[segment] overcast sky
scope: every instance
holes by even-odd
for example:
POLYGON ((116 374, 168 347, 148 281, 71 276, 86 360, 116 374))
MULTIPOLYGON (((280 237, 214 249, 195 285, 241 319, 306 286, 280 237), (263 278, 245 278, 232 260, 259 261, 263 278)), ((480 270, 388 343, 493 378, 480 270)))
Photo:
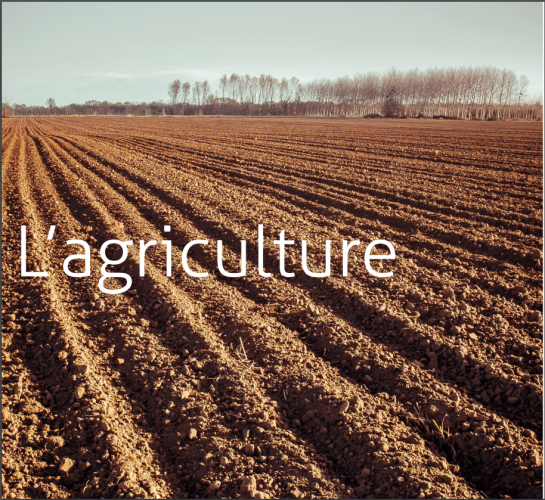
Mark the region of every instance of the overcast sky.
POLYGON ((45 105, 47 97, 55 98, 58 106, 93 99, 110 102, 167 100, 167 85, 176 78, 191 82, 209 80, 212 92, 217 91, 219 77, 226 72, 259 76, 263 73, 279 77, 297 76, 303 83, 322 76, 332 78, 371 71, 454 66, 487 65, 511 69, 530 78, 530 95, 541 95, 543 87, 543 3, 161 3, 18 3, 2 2, 2 94, 16 103, 45 105))

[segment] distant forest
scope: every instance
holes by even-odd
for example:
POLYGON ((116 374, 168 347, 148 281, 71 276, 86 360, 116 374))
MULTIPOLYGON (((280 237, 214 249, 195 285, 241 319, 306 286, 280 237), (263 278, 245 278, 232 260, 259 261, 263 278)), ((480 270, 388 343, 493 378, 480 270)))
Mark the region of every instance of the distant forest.
POLYGON ((383 74, 369 73, 332 79, 317 79, 309 83, 301 83, 297 77, 277 79, 269 75, 254 76, 233 74, 222 76, 214 94, 208 81, 191 83, 174 80, 166 89, 167 101, 110 103, 93 100, 84 103, 58 107, 52 97, 42 106, 27 106, 23 104, 12 104, 9 99, 3 98, 2 116, 85 115, 144 116, 189 115, 288 116, 423 118, 435 118, 473 120, 543 120, 543 98, 528 96, 529 79, 524 75, 518 76, 510 70, 485 66, 477 67, 429 69, 423 72, 417 69, 403 72, 393 69, 383 74))

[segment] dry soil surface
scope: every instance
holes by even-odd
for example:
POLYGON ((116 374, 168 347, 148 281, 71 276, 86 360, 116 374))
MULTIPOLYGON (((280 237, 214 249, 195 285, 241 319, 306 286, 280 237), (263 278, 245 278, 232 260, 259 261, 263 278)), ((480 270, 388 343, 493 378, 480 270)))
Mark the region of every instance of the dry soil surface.
MULTIPOLYGON (((439 122, 435 121, 199 118, 91 118, 5 119, 2 125, 2 473, 3 496, 9 498, 230 498, 309 498, 540 497, 542 485, 542 144, 540 124, 439 122), (133 240, 126 262, 109 268, 133 276, 131 291, 115 295, 100 293, 101 244, 108 239, 133 240), (376 238, 392 242, 397 259, 373 264, 376 270, 394 272, 391 278, 372 277, 364 265, 365 247, 376 238), (91 247, 90 277, 72 278, 63 273, 63 259, 84 249, 66 241, 84 239, 91 247), (331 240, 331 277, 314 279, 301 270, 301 240, 308 240, 309 269, 322 272, 326 239, 331 240), (225 268, 235 273, 240 267, 241 240, 247 240, 247 276, 234 279, 220 275, 217 263, 217 240, 222 240, 225 268), (48 277, 21 278, 21 225, 27 225, 29 271, 48 271, 48 277), (296 244, 287 248, 287 269, 294 277, 280 276, 277 240, 281 231, 296 244), (208 240, 208 246, 194 246, 187 256, 191 270, 210 273, 206 278, 191 277, 182 268, 182 251, 189 240, 208 240), (264 266, 270 278, 258 274, 257 224, 264 224, 264 266), (348 277, 342 277, 342 240, 362 242, 350 250, 348 277), (139 240, 158 242, 146 252, 145 277, 139 277, 139 240), (166 239, 171 240, 172 276, 166 276, 166 239), (51 224, 57 226, 51 240, 47 240, 51 224)), ((71 272, 84 272, 84 260, 71 262, 71 272)), ((126 284, 121 277, 106 280, 112 289, 126 284)), ((107 254, 112 259, 122 255, 112 247, 107 254)))

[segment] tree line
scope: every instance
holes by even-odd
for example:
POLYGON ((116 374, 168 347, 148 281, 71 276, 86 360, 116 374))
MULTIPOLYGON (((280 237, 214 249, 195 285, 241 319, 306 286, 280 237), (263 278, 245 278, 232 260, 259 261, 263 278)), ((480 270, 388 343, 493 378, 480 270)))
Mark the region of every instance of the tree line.
POLYGON ((530 97, 528 93, 529 79, 524 75, 518 76, 511 70, 484 66, 454 68, 431 68, 425 71, 418 70, 400 71, 393 69, 384 73, 371 72, 333 79, 321 78, 302 84, 297 77, 278 79, 269 74, 257 76, 231 74, 222 76, 214 93, 208 81, 183 84, 178 78, 170 83, 167 90, 168 100, 149 103, 115 103, 89 101, 82 105, 73 104, 59 108, 51 98, 45 107, 3 104, 3 115, 60 115, 64 114, 103 115, 229 115, 252 116, 323 116, 411 118, 428 117, 455 119, 502 120, 506 119, 543 120, 543 97, 530 97))

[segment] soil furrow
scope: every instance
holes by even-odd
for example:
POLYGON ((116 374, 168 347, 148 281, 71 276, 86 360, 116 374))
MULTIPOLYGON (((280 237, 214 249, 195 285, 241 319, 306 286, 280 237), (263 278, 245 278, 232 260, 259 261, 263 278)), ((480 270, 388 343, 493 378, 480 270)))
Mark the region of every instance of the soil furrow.
MULTIPOLYGON (((382 380, 390 367, 392 366, 390 364, 386 364, 381 368, 377 367, 371 358, 363 358, 357 354, 348 358, 351 361, 350 366, 360 366, 365 365, 369 366, 369 363, 373 363, 375 366, 359 373, 360 377, 359 377, 363 382, 364 375, 373 375, 374 378, 381 381, 379 384, 375 384, 374 388, 378 392, 385 389, 389 392, 391 391, 399 397, 400 393, 411 394, 410 399, 412 403, 420 404, 421 408, 427 402, 426 409, 430 407, 433 408, 435 402, 435 412, 434 417, 436 417, 438 422, 441 421, 441 412, 438 407, 445 404, 440 402, 444 397, 436 393, 434 398, 430 398, 430 394, 416 394, 410 389, 411 385, 414 388, 418 387, 418 382, 416 383, 412 382, 409 387, 402 388, 402 391, 399 390, 399 381, 392 383, 383 384, 382 380), (392 387, 396 389, 392 391, 392 387)), ((490 424, 501 432, 502 425, 498 425, 503 421, 501 419, 497 421, 498 426, 493 424, 496 418, 494 414, 487 413, 483 408, 477 405, 475 408, 484 419, 489 420, 490 424)), ((467 449, 468 444, 471 440, 472 432, 464 432, 461 436, 453 434, 452 444, 457 439, 460 447, 467 449)), ((462 421, 450 423, 452 431, 460 430, 465 422, 471 419, 473 417, 468 416, 461 412, 464 415, 462 421)), ((326 345, 325 349, 333 354, 332 360, 339 354, 339 349, 337 345, 325 344, 326 345)), ((198 237, 203 238, 205 235, 192 234, 194 235, 184 235, 185 240, 193 239, 198 237)), ((483 443, 485 443, 488 438, 495 439, 490 435, 495 432, 492 428, 492 433, 488 434, 482 434, 483 443)), ((318 326, 322 328, 317 328, 319 336, 323 335, 324 324, 318 326)), ((474 461, 470 461, 467 467, 468 469, 472 468, 476 465, 474 461)), ((496 473, 492 467, 491 473, 489 477, 496 478, 496 473)), ((129 189, 124 189, 121 191, 134 192, 138 190, 129 187, 129 189)), ((155 200, 152 205, 158 209, 161 205, 155 200)), ((516 431, 519 435, 519 439, 525 440, 522 434, 522 431, 516 431)), ((290 300, 290 296, 286 296, 286 290, 285 287, 283 293, 286 300, 290 300)), ((493 460, 493 457, 487 457, 485 452, 483 456, 484 459, 493 460)), ((448 451, 447 441, 443 442, 443 447, 448 451)), ((283 315, 290 323, 290 315, 283 315)), ((319 347, 318 352, 325 348, 323 344, 319 347)), ((476 413, 472 410, 468 409, 469 415, 476 413)), ((348 342, 348 345, 355 345, 357 342, 348 342)), ((273 295, 272 299, 278 302, 278 298, 273 295)), ((326 330, 330 330, 331 326, 325 325, 326 330)), ((474 442, 478 442, 473 439, 471 447, 475 446, 474 442)), ((361 338, 357 340, 360 345, 362 340, 361 338)), ((359 370, 350 371, 356 374, 359 370)), ((293 316, 298 321, 297 314, 293 316)), ((311 337, 317 334, 313 331, 311 337)), ((432 436, 433 431, 427 433, 432 436)), ((345 325, 340 325, 339 328, 345 327, 345 325)), ((490 479, 488 479, 488 485, 490 485, 490 479)), ((459 397, 455 390, 454 394, 459 397)), ((430 420, 428 423, 433 426, 430 420)), ((201 262, 201 264, 206 264, 206 262, 201 262)), ((114 179, 108 179, 112 182, 114 179)), ((449 402, 447 397, 447 406, 449 402)), ((405 383, 402 379, 401 383, 405 383)), ((343 330, 346 335, 346 330, 343 330)), ((467 454, 467 451, 462 452, 467 454)), ((393 366, 395 366, 394 362, 393 366)))
MULTIPOLYGON (((291 165, 289 175, 280 174, 266 164, 256 160, 251 157, 245 163, 244 170, 237 168, 236 162, 241 161, 235 156, 228 158, 224 156, 214 155, 207 151, 197 151, 184 147, 183 152, 194 157, 193 161, 198 169, 210 161, 214 161, 214 165, 219 165, 223 167, 220 171, 230 171, 243 175, 247 172, 254 172, 263 176, 273 173, 280 180, 284 179, 292 184, 294 178, 298 178, 301 184, 316 194, 322 189, 329 195, 338 194, 333 199, 341 197, 353 199, 354 197, 364 199, 368 205, 373 198, 388 209, 388 203, 395 203, 399 209, 410 206, 423 217, 432 221, 451 216, 455 222, 464 227, 472 227, 475 221, 511 231, 521 231, 525 235, 538 237, 543 235, 540 226, 532 227, 522 223, 513 226, 513 214, 509 213, 504 220, 482 215, 483 211, 481 207, 478 212, 472 213, 462 210, 457 210, 452 208, 456 203, 451 199, 447 202, 443 199, 443 205, 439 207, 435 205, 441 200, 433 199, 434 205, 429 204, 426 199, 422 200, 416 197, 407 197, 407 190, 403 188, 391 189, 387 192, 382 189, 374 189, 369 187, 370 181, 375 184, 378 180, 367 173, 365 185, 360 181, 356 183, 330 178, 323 182, 322 177, 308 174, 308 169, 301 169, 301 173, 297 176, 297 168, 291 165), (466 221, 467 217, 471 217, 473 222, 466 221)), ((165 152, 161 153, 150 144, 143 150, 150 153, 156 158, 167 161, 180 159, 172 153, 174 144, 169 148, 165 147, 165 152)), ((127 149, 137 147, 141 149, 142 141, 127 140, 127 149)), ((253 179, 247 175, 242 178, 253 179)), ((460 186, 453 182, 451 186, 460 186)), ((507 235, 514 239, 516 235, 507 235)), ((284 183, 279 182, 276 188, 284 183)), ((118 140, 115 145, 120 145, 118 140)), ((367 172, 364 167, 362 172, 367 172)), ((517 236, 518 242, 521 236, 517 236)))
MULTIPOLYGON (((224 410, 236 406, 243 400, 250 419, 267 426, 265 419, 259 417, 261 407, 275 407, 274 402, 251 388, 238 386, 238 380, 231 375, 237 368, 236 363, 225 362, 226 349, 218 345, 213 332, 203 339, 206 344, 196 349, 192 343, 180 341, 175 329, 182 328, 182 334, 202 338, 203 322, 194 319, 189 321, 187 317, 181 318, 171 313, 166 329, 167 335, 162 335, 156 330, 159 339, 172 337, 177 346, 176 353, 169 357, 164 355, 165 346, 142 346, 142 340, 136 340, 139 345, 138 353, 131 349, 129 336, 133 338, 154 335, 139 325, 121 324, 117 326, 123 338, 109 340, 119 356, 127 357, 128 364, 123 363, 124 379, 132 381, 127 387, 131 394, 146 393, 146 388, 159 388, 163 379, 175 379, 178 385, 173 387, 168 384, 162 390, 152 392, 152 399, 144 398, 150 408, 163 401, 167 408, 155 413, 148 413, 154 428, 163 430, 159 443, 164 447, 164 453, 173 456, 178 466, 176 478, 189 482, 186 486, 190 494, 198 492, 204 484, 211 487, 217 475, 212 468, 219 461, 217 454, 232 447, 240 453, 238 457, 229 452, 230 467, 222 467, 226 473, 222 482, 223 494, 240 495, 238 486, 248 472, 247 458, 244 452, 249 440, 245 438, 239 441, 234 433, 241 430, 244 437, 244 430, 237 426, 226 430, 225 416, 230 414, 224 410), (161 370, 155 377, 152 372, 145 378, 138 371, 142 366, 129 369, 131 361, 146 360, 142 352, 156 352, 152 364, 169 366, 169 370, 161 370), (172 449, 172 435, 177 435, 178 441, 186 441, 192 429, 183 423, 184 418, 194 421, 195 428, 200 434, 198 445, 172 449), (208 367, 213 366, 214 379, 223 374, 231 374, 224 381, 222 376, 216 390, 207 377, 199 377, 199 381, 188 377, 185 372, 197 373, 202 370, 203 361, 208 367), (181 416, 173 414, 173 419, 166 418, 173 409, 173 402, 180 404, 180 395, 184 407, 181 416), (209 457, 199 466, 193 458, 202 455, 202 450, 206 450, 205 456, 215 451, 216 457, 209 457), (221 409, 214 401, 214 393, 217 389, 221 393, 221 409), (201 393, 191 386, 192 381, 198 382, 197 389, 202 384, 208 391, 201 393), (227 434, 225 444, 221 445, 217 442, 222 432, 227 434), (183 392, 193 392, 188 405, 184 400, 183 392), (186 481, 182 471, 189 472, 189 467, 194 473, 186 481), (181 419, 182 425, 175 425, 181 419)), ((140 284, 138 292, 142 294, 168 298, 168 307, 163 307, 163 312, 170 308, 176 311, 191 311, 197 308, 180 294, 155 268, 148 265, 147 269, 151 283, 140 284)), ((342 492, 336 489, 335 479, 324 470, 320 473, 320 464, 311 462, 312 450, 298 447, 301 462, 294 468, 302 473, 301 483, 297 485, 301 495, 306 496, 315 490, 310 482, 305 480, 304 467, 313 467, 321 479, 319 490, 326 496, 339 496, 342 492)), ((86 211, 92 213, 92 219, 106 237, 111 237, 112 217, 97 204, 97 198, 82 197, 63 188, 62 193, 70 206, 87 206, 86 211)), ((264 436, 255 435, 251 441, 261 453, 269 451, 273 441, 280 449, 293 450, 291 439, 272 425, 264 436)), ((280 477, 273 472, 276 463, 269 464, 265 458, 265 465, 258 467, 262 483, 267 484, 280 477)), ((149 317, 141 319, 157 328, 159 323, 149 317)), ((139 258, 129 254, 130 264, 134 268, 139 258)), ((47 164, 51 167, 60 163, 53 156, 47 164)), ((132 303, 132 310, 143 310, 142 305, 132 303)), ((284 496, 290 495, 289 491, 283 491, 284 496)), ((278 489, 278 483, 272 489, 278 489)), ((153 238, 148 232, 147 237, 153 238)))
MULTIPOLYGON (((232 315, 226 310, 225 314, 228 320, 228 324, 233 325, 229 328, 229 332, 234 329, 237 332, 235 336, 230 335, 226 332, 224 333, 226 341, 226 343, 236 344, 235 343, 238 337, 236 336, 244 333, 246 335, 248 331, 256 332, 259 327, 259 324, 248 325, 246 322, 237 321, 237 312, 232 315)), ((268 376, 271 370, 270 363, 262 360, 271 357, 281 360, 283 356, 289 356, 289 355, 277 349, 272 349, 265 340, 261 350, 260 361, 260 365, 266 368, 264 373, 268 376)), ((350 449, 352 447, 350 443, 348 443, 347 453, 352 453, 355 455, 357 451, 360 456, 359 460, 360 464, 366 458, 361 456, 361 447, 362 442, 367 436, 363 435, 358 439, 356 439, 356 444, 360 445, 360 447, 354 448, 351 452, 350 449)), ((329 399, 329 404, 334 406, 338 406, 342 404, 342 401, 339 401, 338 394, 331 395, 327 393, 330 391, 324 392, 322 388, 321 395, 325 398, 329 399)), ((288 387, 294 383, 289 381, 292 377, 288 375, 283 375, 276 374, 277 378, 280 378, 280 386, 283 388, 288 387), (288 377, 288 381, 284 382, 281 380, 286 376, 288 377)), ((314 406, 309 401, 308 406, 302 402, 300 411, 301 415, 308 414, 314 406)), ((113 203, 113 208, 114 212, 119 218, 123 218, 123 214, 129 212, 129 210, 125 210, 121 208, 114 208, 118 206, 118 203, 113 203)), ((366 401, 367 398, 363 399, 364 393, 362 394, 358 391, 358 389, 348 384, 347 388, 341 392, 347 393, 357 391, 356 393, 362 396, 362 401, 366 401)), ((252 343, 257 341, 257 338, 262 339, 264 338, 267 339, 271 335, 263 335, 264 331, 256 338, 248 338, 245 340, 252 343)), ((310 380, 312 381, 305 384, 310 390, 309 397, 312 393, 316 394, 316 388, 313 388, 312 385, 313 379, 310 380)), ((381 459, 381 467, 389 470, 388 458, 381 459)), ((249 343, 246 348, 246 352, 251 355, 254 350, 253 346, 249 343)), ((214 294, 220 295, 218 288, 219 284, 218 283, 211 285, 214 290, 214 294)), ((329 454, 329 449, 323 446, 323 443, 317 442, 316 445, 326 449, 323 452, 329 454)), ((293 365, 293 361, 288 359, 283 363, 279 362, 279 364, 288 365, 293 365)), ((344 384, 342 380, 337 377, 337 385, 342 388, 344 384)), ((96 182, 89 180, 87 185, 92 186, 96 185, 96 182)), ((350 464, 343 461, 340 463, 346 468, 350 464)), ((351 476, 357 476, 357 471, 351 471, 351 476)), ((103 199, 110 199, 113 197, 111 195, 107 197, 105 195, 103 199)), ((320 365, 320 371, 324 371, 324 365, 320 365)), ((392 469, 392 473, 398 474, 403 473, 400 471, 395 472, 392 469)), ((280 326, 273 323, 275 330, 280 326)), ((387 433, 383 431, 378 435, 382 434, 384 437, 387 433)), ((241 304, 240 307, 247 309, 248 307, 241 304)), ((355 482, 354 477, 352 477, 350 482, 353 483, 355 482)), ((173 256, 177 253, 173 247, 173 256)), ((241 296, 238 300, 238 302, 242 302, 241 296)), ((273 391, 277 391, 276 387, 275 389, 268 389, 273 391)), ((141 223, 136 227, 140 227, 143 225, 141 223)), ((315 363, 320 363, 319 358, 315 363)), ((203 293, 202 291, 199 291, 199 295, 203 293)), ((376 479, 380 481, 381 477, 379 477, 376 479)), ((333 422, 338 419, 333 418, 333 422)), ((439 457, 438 460, 444 460, 439 457)), ((356 433, 361 435, 361 432, 356 433)), ((341 420, 340 415, 339 416, 339 420, 341 420)), ((103 188, 107 190, 109 188, 103 188)), ((231 307, 229 311, 232 311, 231 307)), ((251 323, 255 323, 255 319, 254 321, 251 323)), ((391 445, 387 445, 388 448, 391 445)), ((352 395, 352 400, 354 397, 352 395)), ((342 431, 342 427, 340 430, 342 431)))
MULTIPOLYGON (((494 284, 492 288, 487 284, 487 288, 489 288, 489 293, 495 293, 499 292, 503 296, 508 297, 514 293, 518 293, 515 288, 520 288, 520 282, 510 283, 506 283, 502 280, 500 280, 500 283, 494 284), (494 291, 497 289, 497 292, 494 291)), ((445 267, 444 265, 446 261, 441 262, 437 262, 433 255, 426 257, 425 255, 422 259, 419 255, 414 256, 419 260, 422 265, 427 266, 432 266, 438 268, 445 267)), ((468 273, 465 269, 456 266, 456 262, 453 262, 454 266, 451 264, 447 263, 447 269, 462 273, 462 284, 468 278, 475 282, 473 270, 468 273)), ((481 262, 478 263, 487 267, 492 271, 497 269, 497 263, 490 261, 481 262)), ((442 248, 441 247, 433 244, 427 249, 431 252, 435 253, 442 248)), ((336 217, 338 220, 339 211, 336 209, 330 209, 331 218, 336 217)), ((402 241, 407 238, 403 235, 395 233, 396 237, 402 241)), ((359 224, 361 229, 373 228, 373 225, 363 225, 359 224)), ((419 239, 420 245, 426 247, 428 242, 425 240, 419 239)), ((201 196, 200 190, 197 190, 197 192, 191 192, 192 197, 197 196, 201 196)), ((177 179, 168 178, 167 185, 177 181, 177 179)), ((459 261, 458 256, 466 260, 464 256, 458 255, 453 255, 454 259, 459 261)), ((509 264, 504 263, 501 265, 507 266, 506 269, 509 267, 509 264)), ((270 198, 271 202, 275 203, 274 198, 270 198)), ((279 206, 280 210, 284 210, 283 206, 279 206)), ((354 220, 356 226, 358 224, 358 220, 354 220)), ((304 202, 303 207, 309 207, 304 202)), ((343 233, 348 228, 345 225, 343 233)), ((112 164, 110 166, 118 168, 118 167, 112 164)), ((414 240, 410 239, 409 242, 414 242, 414 240)), ((182 186, 183 190, 187 186, 182 186)), ((346 223, 351 223, 347 219, 346 223)), ((334 228, 336 224, 332 222, 334 228)), ((525 283, 523 280, 523 289, 525 283)), ((453 284, 454 287, 458 285, 453 284)), ((229 206, 228 209, 232 209, 229 206)), ((409 252, 410 250, 410 244, 409 246, 409 252)), ((506 275, 506 272, 502 273, 506 275)), ((532 284, 534 280, 531 280, 532 284)))
MULTIPOLYGON (((68 486, 83 495, 91 482, 90 495, 112 495, 123 476, 127 479, 136 473, 149 488, 155 483, 139 463, 152 464, 153 458, 133 448, 125 435, 116 432, 116 419, 124 420, 120 395, 112 383, 102 384, 107 378, 98 358, 90 353, 79 337, 79 330, 63 305, 67 290, 62 287, 52 272, 46 279, 41 279, 30 287, 23 282, 15 282, 13 293, 25 293, 28 306, 34 306, 40 315, 46 312, 47 324, 37 324, 35 315, 27 308, 23 310, 9 309, 17 321, 11 327, 23 348, 17 352, 32 373, 31 379, 37 383, 41 402, 29 406, 29 401, 14 406, 15 413, 30 421, 41 432, 27 432, 26 448, 38 448, 42 453, 42 460, 35 469, 37 478, 53 476, 35 488, 34 494, 56 495, 57 485, 68 486), (16 331, 24 327, 26 338, 16 331), (27 320, 21 315, 32 316, 27 320)), ((17 179, 13 184, 19 188, 12 203, 21 205, 21 223, 25 223, 34 241, 46 239, 46 230, 35 200, 37 187, 29 183, 26 175, 28 166, 35 166, 30 145, 27 138, 24 150, 25 159, 18 163, 25 168, 19 170, 17 179)), ((44 251, 28 251, 29 261, 39 262, 42 270, 58 265, 53 251, 49 248, 44 251)), ((126 488, 138 497, 147 496, 147 492, 136 484, 126 488)), ((21 398, 22 389, 20 385, 14 403, 21 398)), ((161 495, 170 494, 169 489, 159 489, 161 495)), ((20 227, 13 224, 10 228, 15 234, 20 227)), ((46 196, 40 196, 42 204, 47 204, 46 196)), ((3 408, 9 408, 8 403, 3 401, 3 408)))
MULTIPOLYGON (((464 216, 470 213, 451 209, 457 201, 431 195, 434 205, 430 204, 423 200, 404 196, 403 189, 399 189, 399 193, 394 192, 390 194, 376 189, 372 190, 365 187, 370 183, 377 183, 378 179, 374 175, 391 175, 391 170, 367 170, 370 160, 366 156, 364 161, 358 171, 365 174, 366 185, 359 185, 358 190, 354 190, 354 183, 336 172, 332 173, 323 169, 328 178, 326 187, 331 186, 351 190, 356 193, 363 191, 370 194, 393 201, 398 200, 415 207, 424 207, 429 211, 464 216), (441 207, 435 207, 439 203, 441 207)), ((177 159, 172 151, 179 151, 201 161, 205 155, 209 159, 218 161, 235 168, 238 162, 242 160, 245 156, 238 156, 241 148, 237 148, 235 155, 226 156, 223 150, 221 155, 207 150, 200 151, 193 148, 189 145, 180 147, 178 142, 170 141, 162 147, 158 147, 156 142, 147 141, 143 138, 133 139, 128 138, 123 141, 114 141, 117 145, 124 143, 135 146, 142 150, 152 152, 155 156, 169 159, 177 159)), ((262 159, 254 156, 260 152, 253 148, 245 167, 251 171, 267 173, 278 173, 262 159)), ((471 215, 481 222, 512 223, 514 215, 512 208, 505 216, 504 220, 497 220, 497 211, 490 211, 491 217, 483 216, 483 207, 479 207, 479 210, 471 215)), ((309 169, 292 165, 290 169, 290 176, 314 181, 316 183, 324 183, 321 177, 314 175, 309 175, 309 169)), ((412 169, 403 164, 395 164, 396 174, 402 173, 406 175, 412 169)), ((464 187, 458 182, 451 180, 452 176, 446 176, 453 187, 464 187)), ((467 203, 467 198, 463 197, 460 201, 467 203)), ((520 192, 519 198, 525 196, 524 192, 520 192)), ((112 142, 108 139, 100 142, 112 142)), ((509 196, 515 196, 512 190, 509 196)), ((426 179, 416 179, 417 182, 426 179)), ((484 212, 489 210, 484 206, 484 212)), ((526 215, 522 220, 528 220, 526 215)), ((520 228, 526 228, 523 224, 520 228)), ((391 166, 395 165, 391 161, 391 166)), ((539 226, 534 229, 539 230, 539 226)))
MULTIPOLYGON (((473 235, 468 236, 458 233, 454 236, 445 228, 438 231, 436 227, 428 230, 427 224, 421 220, 414 221, 401 219, 397 216, 392 216, 375 209, 368 209, 361 207, 356 203, 339 200, 314 193, 310 198, 307 192, 295 187, 286 188, 285 184, 275 183, 269 180, 267 183, 278 189, 265 188, 259 183, 251 183, 251 190, 264 192, 273 197, 282 197, 279 192, 286 191, 290 193, 283 199, 304 209, 312 208, 317 204, 317 211, 327 215, 331 214, 331 218, 338 217, 339 210, 345 216, 361 219, 375 220, 387 230, 394 228, 394 234, 406 234, 407 230, 416 232, 416 237, 424 244, 431 244, 432 248, 443 248, 443 243, 436 237, 436 233, 447 236, 455 257, 459 257, 461 253, 467 254, 468 248, 473 252, 478 252, 482 249, 492 250, 500 261, 509 266, 509 260, 514 260, 526 266, 535 266, 535 258, 532 254, 538 251, 533 247, 517 249, 505 244, 482 240, 473 235)), ((238 185, 245 190, 248 186, 242 181, 234 181, 228 176, 224 182, 238 185)), ((196 172, 202 165, 192 168, 196 172)), ((86 153, 94 155, 87 147, 86 153)), ((214 170, 221 174, 222 170, 218 168, 214 170)), ((475 256, 471 255, 468 259, 474 260, 475 256)), ((496 262, 488 265, 497 266, 496 262)), ((453 226, 449 222, 449 227, 453 226)), ((493 241, 494 236, 490 236, 493 241)))
MULTIPOLYGON (((180 197, 180 195, 174 196, 164 192, 166 191, 162 185, 158 187, 150 183, 146 179, 145 184, 145 189, 159 189, 158 194, 164 199, 172 200, 170 205, 173 207, 182 208, 180 207, 187 204, 180 197)), ((238 240, 239 236, 231 231, 222 224, 224 233, 228 234, 226 241, 236 247, 238 240)), ((187 208, 191 209, 186 213, 187 216, 191 216, 192 218, 199 217, 202 224, 205 228, 210 225, 207 218, 200 216, 190 207, 187 208)), ((194 200, 199 197, 198 192, 192 191, 187 198, 194 200)), ((467 286, 464 282, 459 283, 452 282, 451 287, 461 286, 463 290, 463 288, 467 286)), ((477 302, 473 302, 469 299, 469 303, 478 307, 481 305, 477 302)), ((133 177, 135 181, 140 183, 145 179, 139 178, 137 179, 133 177)), ((276 257, 273 255, 269 255, 272 259, 276 265, 276 257)), ((109 166, 112 168, 117 168, 110 161, 109 166)), ((350 235, 348 239, 352 239, 356 237, 355 235, 350 235)), ((121 170, 120 172, 128 175, 127 171, 121 170)), ((271 252, 269 248, 268 250, 267 250, 269 254, 273 254, 275 252, 271 252)), ((464 292, 462 291, 461 298, 464 298, 464 292)), ((168 218, 165 218, 165 223, 169 222, 168 218)), ((371 305, 367 302, 366 306, 368 307, 371 305)), ((507 336, 506 341, 511 337, 507 336)), ((361 280, 366 282, 366 279, 361 280)), ((508 345, 507 347, 509 350, 510 348, 508 345)), ((299 232, 296 229, 295 232, 299 232)), ((255 251, 253 254, 255 255, 255 251)), ((432 276, 433 279, 433 273, 432 276)), ((501 334, 501 328, 500 331, 501 334)))
MULTIPOLYGON (((534 124, 279 119, 141 119, 42 117, 3 122, 3 378, 5 383, 3 491, 10 497, 303 497, 541 497, 542 334, 542 141, 534 124), (396 261, 372 262, 374 269, 393 272, 392 278, 371 277, 362 260, 366 244, 382 238, 395 244, 396 261), (64 243, 73 237, 91 244, 90 276, 73 279, 63 272, 62 259, 82 249, 64 243), (101 267, 100 243, 115 239, 133 240, 124 263, 101 267), (101 293, 97 285, 105 271, 131 275, 131 291, 116 295, 101 293), (325 239, 332 241, 330 277, 313 279, 301 271, 302 240, 308 240, 308 267, 323 271, 325 239), (28 270, 49 270, 49 277, 20 277, 20 224, 28 225, 28 270), (223 264, 230 272, 240 270, 241 240, 247 241, 247 275, 232 279, 218 272, 218 240, 223 242, 223 264), (287 247, 286 269, 293 277, 280 276, 278 248, 272 243, 282 229, 296 244, 287 247), (187 242, 205 238, 209 245, 192 247, 187 262, 190 269, 211 273, 205 278, 190 277, 180 262, 187 242), (264 224, 263 260, 270 277, 259 276, 257 224, 264 224), (350 251, 348 276, 342 277, 342 240, 362 242, 350 251), (146 251, 145 276, 139 276, 139 240, 158 242, 146 251), (171 241, 172 276, 166 276, 164 239, 171 241), (50 224, 57 224, 52 242, 47 239, 50 224)), ((124 277, 106 278, 107 287, 122 287, 124 277)), ((110 245, 108 258, 121 257, 119 245, 110 245)), ((83 272, 84 260, 73 260, 69 269, 83 272)))

